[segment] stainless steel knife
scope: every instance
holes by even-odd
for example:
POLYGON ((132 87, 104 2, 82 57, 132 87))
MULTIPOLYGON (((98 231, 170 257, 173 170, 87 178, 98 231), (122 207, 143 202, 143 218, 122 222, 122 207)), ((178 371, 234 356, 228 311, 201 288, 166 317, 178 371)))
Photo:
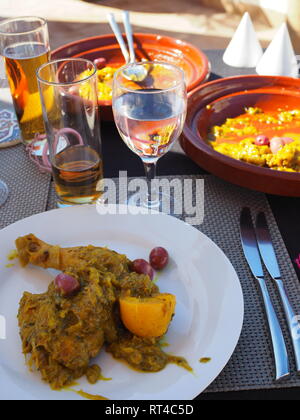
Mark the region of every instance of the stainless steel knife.
POLYGON ((272 341, 274 355, 276 368, 276 380, 282 379, 290 374, 288 354, 282 331, 267 288, 266 284, 260 255, 250 209, 245 207, 242 211, 240 220, 241 238, 243 248, 246 259, 253 274, 257 281, 261 291, 263 299, 272 341))
POLYGON ((297 368, 297 371, 300 372, 300 343, 299 324, 299 319, 293 309, 286 292, 282 278, 281 273, 276 255, 267 221, 264 213, 260 213, 257 217, 256 226, 256 232, 258 244, 261 256, 270 275, 274 280, 279 292, 284 310, 293 345, 297 368))

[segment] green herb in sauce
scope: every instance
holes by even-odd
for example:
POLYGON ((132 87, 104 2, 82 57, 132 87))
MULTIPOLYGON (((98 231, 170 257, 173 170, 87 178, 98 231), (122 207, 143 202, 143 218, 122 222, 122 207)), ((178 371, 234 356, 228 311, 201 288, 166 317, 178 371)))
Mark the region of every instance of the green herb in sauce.
POLYGON ((17 258, 18 258, 18 254, 17 250, 12 250, 7 256, 8 261, 11 261, 17 258))
POLYGON ((166 337, 163 337, 159 342, 159 346, 162 348, 168 347, 171 345, 166 341, 166 337))
POLYGON ((211 362, 212 359, 210 358, 202 358, 198 361, 203 364, 209 364, 207 363, 211 362))
POLYGON ((168 355, 168 359, 169 363, 171 363, 176 364, 176 365, 185 369, 190 372, 193 372, 193 370, 186 360, 184 358, 175 356, 168 355))
MULTIPOLYGON (((58 391, 59 392, 63 391, 76 393, 78 395, 86 399, 91 400, 110 400, 107 398, 99 395, 95 395, 87 393, 82 390, 76 390, 69 387, 65 387, 58 391)), ((78 384, 73 383, 73 386, 78 385, 78 384)))
POLYGON ((74 392, 84 398, 90 400, 95 400, 93 401, 100 400, 109 400, 108 398, 98 395, 93 395, 85 392, 81 390, 79 391, 73 390, 69 390, 74 392))
POLYGON ((93 365, 89 367, 86 374, 88 382, 93 385, 97 383, 97 382, 101 380, 105 381, 109 381, 113 379, 111 378, 107 378, 103 376, 101 368, 97 365, 93 365))

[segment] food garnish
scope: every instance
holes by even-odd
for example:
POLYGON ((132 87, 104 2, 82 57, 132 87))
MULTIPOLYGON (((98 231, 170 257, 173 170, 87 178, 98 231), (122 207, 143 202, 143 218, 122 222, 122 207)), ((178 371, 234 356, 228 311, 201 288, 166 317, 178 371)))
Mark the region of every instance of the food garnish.
POLYGON ((255 144, 259 146, 268 146, 270 145, 270 141, 268 137, 263 135, 259 135, 261 136, 257 136, 255 140, 255 144))
POLYGON ((73 392, 82 397, 88 400, 97 401, 105 400, 109 400, 109 399, 103 396, 90 394, 91 393, 87 393, 82 390, 77 391, 77 390, 69 388, 67 391, 73 392))
POLYGON ((18 254, 17 250, 12 250, 12 252, 11 250, 7 256, 7 259, 10 261, 12 261, 17 258, 18 258, 18 254))
POLYGON ((11 264, 13 263, 9 264, 6 264, 5 267, 7 268, 11 268, 15 266, 15 264, 11 264))
POLYGON ((106 66, 107 62, 107 60, 105 58, 102 57, 95 59, 93 62, 97 69, 100 70, 106 66))
POLYGON ((203 357, 205 358, 202 358, 198 361, 203 364, 209 364, 207 363, 211 362, 212 359, 207 357, 203 357))
POLYGON ((61 273, 55 278, 54 283, 58 291, 64 296, 69 296, 79 291, 80 289, 80 284, 78 280, 72 276, 68 274, 64 273, 61 273))
POLYGON ((151 266, 146 260, 142 259, 137 259, 133 261, 132 266, 132 270, 137 273, 140 274, 144 274, 149 276, 152 281, 154 277, 154 272, 151 266))
POLYGON ((147 298, 125 297, 120 298, 120 310, 121 318, 126 328, 134 334, 140 337, 145 337, 149 338, 158 337, 162 337, 167 331, 173 316, 175 314, 176 300, 175 296, 170 294, 159 294, 155 296, 147 298))
MULTIPOLYGON (((97 63, 98 71, 97 69, 98 85, 97 83, 98 99, 100 101, 108 101, 112 100, 112 87, 113 79, 114 75, 118 69, 113 67, 106 66, 104 67, 102 66, 103 62, 100 58, 97 63)), ((80 96, 86 99, 90 99, 90 84, 87 83, 82 85, 79 91, 80 96)), ((80 81, 87 77, 89 77, 92 73, 89 69, 80 75, 80 81)))
POLYGON ((214 126, 208 136, 208 142, 216 151, 232 158, 259 166, 281 171, 294 172, 300 172, 300 110, 279 109, 275 111, 264 112, 263 109, 256 107, 245 108, 245 113, 234 118, 228 118, 225 123, 219 126, 214 126))

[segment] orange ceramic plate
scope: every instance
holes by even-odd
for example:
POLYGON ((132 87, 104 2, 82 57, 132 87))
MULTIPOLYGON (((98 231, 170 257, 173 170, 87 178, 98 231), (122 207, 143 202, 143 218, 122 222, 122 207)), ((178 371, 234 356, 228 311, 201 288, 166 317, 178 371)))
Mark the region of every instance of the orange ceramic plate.
POLYGON ((207 134, 213 125, 219 125, 227 119, 241 115, 246 107, 259 107, 267 112, 286 107, 290 109, 300 109, 300 80, 286 77, 260 76, 241 76, 222 79, 208 83, 197 88, 189 94, 188 114, 181 142, 183 148, 189 157, 203 168, 221 178, 238 185, 267 193, 288 196, 300 197, 300 173, 282 172, 260 167, 233 159, 217 152, 206 143, 207 134))
MULTIPOLYGON (((185 71, 188 91, 190 91, 208 79, 210 72, 210 64, 208 59, 204 53, 189 43, 169 37, 152 34, 134 34, 135 48, 137 59, 140 60, 144 58, 150 61, 156 60, 161 61, 165 61, 179 66, 185 71)), ((120 67, 125 64, 120 48, 114 35, 104 35, 80 40, 63 46, 52 52, 52 59, 76 57, 85 58, 92 61, 100 57, 106 58, 108 66, 116 67, 120 67)), ((102 108, 101 118, 105 120, 112 120, 111 101, 102 101, 100 104, 102 108)))

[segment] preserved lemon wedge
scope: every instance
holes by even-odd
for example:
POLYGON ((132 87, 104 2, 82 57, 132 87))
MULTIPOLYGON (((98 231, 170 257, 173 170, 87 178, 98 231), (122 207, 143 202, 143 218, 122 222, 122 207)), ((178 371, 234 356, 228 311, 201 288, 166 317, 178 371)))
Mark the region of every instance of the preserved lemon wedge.
POLYGON ((167 331, 175 311, 176 303, 176 296, 169 294, 159 294, 154 297, 145 298, 125 297, 120 298, 120 306, 121 318, 126 328, 134 334, 140 337, 162 337, 167 331))

